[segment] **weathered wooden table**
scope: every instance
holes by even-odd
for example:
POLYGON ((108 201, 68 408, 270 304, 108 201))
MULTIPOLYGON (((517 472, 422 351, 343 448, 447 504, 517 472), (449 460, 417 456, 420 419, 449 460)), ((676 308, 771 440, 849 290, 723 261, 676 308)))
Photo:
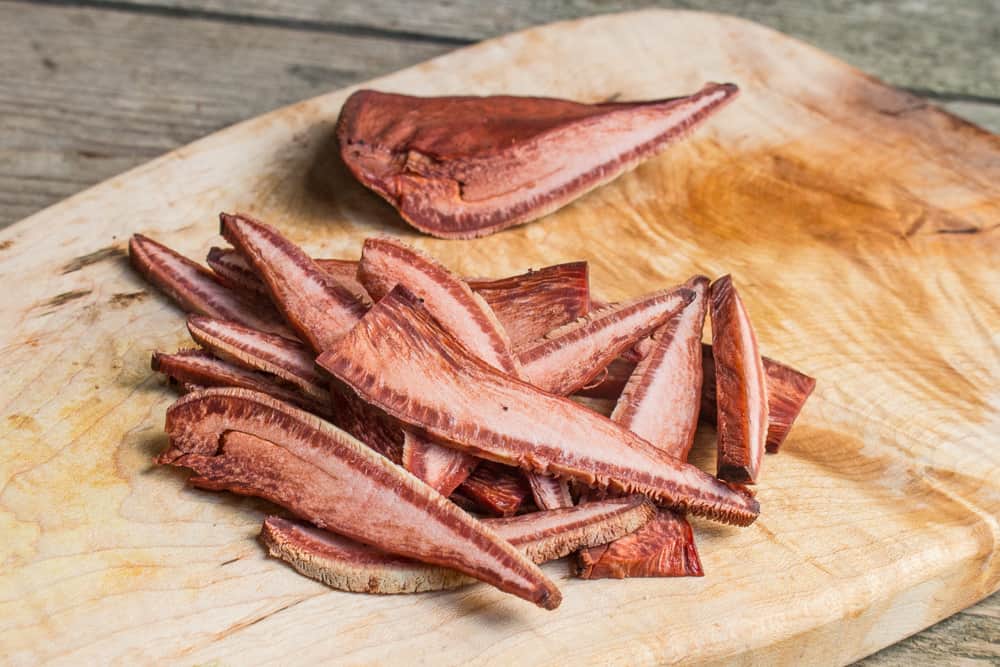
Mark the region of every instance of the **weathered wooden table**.
MULTIPOLYGON (((416 63, 465 44, 534 24, 650 4, 645 2, 580 0, 546 3, 509 3, 488 9, 468 0, 416 4, 393 0, 324 3, 287 0, 132 0, 91 2, 0 2, 0 101, 0 228, 84 188, 220 128, 270 109, 416 63)), ((658 4, 739 14, 799 37, 993 131, 1000 131, 1000 8, 995 0, 896 3, 853 0, 810 0, 784 4, 761 0, 692 0, 658 4)), ((863 661, 867 664, 994 664, 1000 660, 1000 598, 999 594, 863 661)))

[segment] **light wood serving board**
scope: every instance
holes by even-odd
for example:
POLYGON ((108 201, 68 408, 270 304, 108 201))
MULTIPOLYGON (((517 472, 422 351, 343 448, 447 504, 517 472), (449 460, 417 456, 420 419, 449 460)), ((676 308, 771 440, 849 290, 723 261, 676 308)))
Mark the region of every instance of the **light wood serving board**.
POLYGON ((418 94, 501 93, 561 96, 586 101, 654 98, 693 92, 706 80, 736 81, 744 95, 686 142, 542 221, 475 241, 443 241, 422 237, 401 223, 393 211, 349 179, 333 154, 332 127, 348 91, 340 91, 237 125, 100 185, 0 232, 0 661, 13 664, 180 663, 512 664, 843 663, 877 650, 990 594, 1000 583, 1000 140, 799 42, 742 20, 699 13, 643 12, 552 25, 489 41, 365 85, 418 94), (504 274, 581 257, 591 262, 593 283, 604 298, 617 299, 681 281, 694 272, 734 274, 755 321, 763 351, 818 377, 818 388, 779 456, 768 456, 760 490, 762 517, 748 530, 695 523, 705 578, 584 582, 569 578, 565 561, 545 566, 565 591, 562 608, 548 613, 481 585, 450 593, 378 598, 332 591, 265 557, 256 539, 264 505, 257 501, 188 489, 183 471, 151 465, 165 441, 162 417, 173 395, 149 369, 149 353, 188 344, 180 312, 129 270, 124 250, 129 234, 143 232, 197 257, 214 242, 219 210, 245 210, 273 222, 318 256, 353 256, 366 235, 388 232, 424 248, 465 274, 504 274))

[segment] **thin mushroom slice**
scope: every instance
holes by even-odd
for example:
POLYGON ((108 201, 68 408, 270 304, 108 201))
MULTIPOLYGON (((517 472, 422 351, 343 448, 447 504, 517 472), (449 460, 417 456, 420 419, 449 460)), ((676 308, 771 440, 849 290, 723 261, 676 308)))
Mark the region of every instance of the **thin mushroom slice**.
POLYGON ((688 288, 678 287, 645 295, 624 303, 608 305, 575 322, 550 332, 544 339, 518 353, 525 378, 537 387, 556 394, 567 395, 575 392, 585 386, 602 372, 620 353, 657 328, 692 299, 693 295, 688 288))
MULTIPOLYGON (((708 278, 697 275, 685 284, 695 295, 694 300, 657 330, 643 359, 636 367, 610 418, 648 441, 666 457, 686 461, 694 440, 699 416, 699 405, 703 379, 701 337, 707 308, 708 278)), ((609 544, 581 551, 579 555, 579 576, 589 579, 635 577, 702 576, 702 570, 690 525, 680 513, 660 508, 653 520, 634 533, 609 544)))
POLYGON ((234 292, 220 282, 214 274, 202 266, 162 244, 139 233, 131 237, 129 244, 129 257, 132 265, 149 281, 178 303, 185 312, 194 313, 235 321, 262 331, 283 334, 289 330, 270 304, 265 301, 258 302, 241 298, 234 292))
MULTIPOLYGON (((777 453, 816 385, 815 379, 779 361, 763 356, 762 361, 766 379, 768 398, 768 427, 766 452, 777 453)), ((580 389, 576 395, 598 399, 618 399, 636 366, 636 362, 620 357, 610 363, 596 383, 580 389)), ((703 362, 703 385, 701 399, 700 419, 715 424, 717 411, 714 360, 711 345, 702 343, 703 362)))
POLYGON ((318 363, 369 403, 394 418, 470 454, 521 467, 529 471, 573 479, 591 485, 647 495, 659 503, 727 523, 746 525, 755 521, 760 507, 748 490, 728 485, 685 463, 660 458, 655 447, 630 431, 566 398, 555 396, 497 370, 472 354, 432 318, 413 295, 400 285, 375 305, 337 345, 319 356, 318 363))
MULTIPOLYGON (((766 452, 777 453, 787 437, 792 427, 816 385, 815 379, 789 366, 766 357, 762 357, 767 392, 768 410, 766 452)), ((703 345, 704 371, 704 389, 702 395, 702 416, 714 423, 717 415, 715 364, 712 346, 703 345)))
POLYGON ((733 284, 730 276, 724 276, 711 285, 711 308, 713 351, 716 391, 718 442, 718 476, 728 481, 743 483, 755 483, 758 478, 768 430, 768 395, 763 365, 756 338, 748 313, 733 284))
MULTIPOLYGON (((380 299, 399 283, 419 299, 429 314, 471 352, 491 366, 518 377, 522 376, 520 365, 511 351, 510 342, 502 326, 485 300, 474 293, 468 284, 435 260, 411 247, 389 238, 370 238, 365 240, 358 270, 358 279, 375 299, 380 299)), ((409 450, 404 449, 404 463, 411 472, 422 474, 424 480, 447 481, 451 488, 440 488, 442 493, 449 494, 462 480, 458 474, 446 474, 452 471, 471 471, 475 464, 468 454, 436 444, 422 437, 412 436, 409 450)), ((573 505, 565 482, 549 478, 532 479, 533 475, 528 474, 536 504, 544 510, 573 505)))
POLYGON ((404 430, 401 463, 407 470, 437 490, 443 495, 448 496, 467 479, 480 462, 477 458, 440 445, 423 436, 404 430))
MULTIPOLYGON (((521 274, 496 279, 466 278, 468 285, 488 303, 509 336, 513 348, 517 349, 536 342, 551 331, 586 315, 590 310, 589 280, 587 262, 571 262, 544 267, 521 274)), ((212 247, 208 255, 208 264, 223 283, 232 288, 244 291, 257 297, 269 298, 268 290, 253 268, 236 249, 212 247)), ((334 259, 315 259, 316 263, 327 275, 366 305, 370 305, 371 297, 356 278, 358 262, 354 260, 334 259)))
POLYGON ((505 330, 515 351, 535 343, 554 329, 573 322, 591 312, 588 262, 571 262, 545 267, 519 275, 490 280, 482 279, 467 279, 469 286, 488 303, 505 330))
POLYGON ((329 380, 315 367, 315 354, 299 341, 245 327, 233 322, 195 315, 188 316, 187 327, 194 341, 217 356, 231 360, 235 363, 250 369, 267 372, 295 385, 304 393, 319 402, 329 401, 329 380))
POLYGON ((236 387, 265 393, 285 402, 296 405, 315 414, 325 417, 332 416, 328 401, 319 401, 298 391, 293 387, 281 384, 275 377, 243 368, 202 350, 186 350, 171 354, 154 352, 151 359, 151 369, 163 374, 184 387, 236 387))
POLYGON ((220 215, 222 235, 240 251, 264 282, 275 304, 295 330, 318 352, 332 345, 336 339, 352 327, 365 310, 364 306, 354 295, 331 279, 304 251, 270 226, 244 215, 231 215, 224 213, 220 215))
POLYGON ((586 579, 644 577, 659 577, 704 576, 691 527, 682 514, 660 508, 653 519, 634 532, 608 544, 581 550, 577 570, 579 577, 586 579))
POLYGON ((472 473, 458 488, 456 493, 471 502, 475 511, 496 516, 513 516, 524 504, 527 498, 533 494, 524 472, 519 469, 490 461, 485 461, 480 463, 472 473))
POLYGON ((280 505, 313 524, 393 553, 460 571, 551 610, 559 605, 561 594, 536 565, 501 537, 413 476, 342 431, 308 413, 261 394, 237 389, 217 389, 191 393, 178 400, 167 412, 166 428, 171 444, 157 461, 193 469, 197 475, 190 481, 200 487, 263 497, 280 505))
MULTIPOLYGON (((270 516, 265 519, 260 535, 270 555, 285 561, 300 573, 340 590, 381 594, 414 593, 455 588, 475 582, 472 578, 451 569, 389 554, 381 550, 358 543, 299 521, 270 516)), ((653 507, 639 496, 589 503, 583 506, 533 513, 507 519, 486 519, 481 522, 523 552, 536 564, 560 558, 581 547, 598 545, 621 537, 641 527, 653 514, 653 507)))
POLYGON ((423 232, 444 238, 468 238, 482 236, 538 218, 565 205, 590 190, 617 177, 684 136, 736 96, 737 85, 710 83, 691 96, 653 101, 586 104, 561 99, 503 96, 477 97, 416 97, 365 90, 353 93, 344 104, 337 125, 337 137, 345 164, 359 181, 392 204, 406 221, 423 232))

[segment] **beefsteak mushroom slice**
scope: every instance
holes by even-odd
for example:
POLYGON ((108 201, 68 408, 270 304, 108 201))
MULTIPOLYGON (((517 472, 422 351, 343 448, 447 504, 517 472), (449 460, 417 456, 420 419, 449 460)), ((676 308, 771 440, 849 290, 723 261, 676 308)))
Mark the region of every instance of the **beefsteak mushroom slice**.
MULTIPOLYGON (((686 461, 694 440, 698 421, 702 379, 701 337, 707 308, 708 278, 698 275, 685 284, 695 295, 691 303, 669 320, 654 334, 650 348, 631 376, 610 418, 648 441, 665 457, 686 461)), ((635 577, 699 576, 703 574, 691 527, 681 513, 659 508, 655 518, 637 531, 612 543, 580 551, 579 576, 589 579, 635 577)))
MULTIPOLYGON (((271 555, 287 562, 300 573, 341 590, 381 594, 413 593, 454 588, 475 582, 473 578, 451 569, 390 554, 382 550, 358 543, 299 521, 270 516, 263 523, 261 538, 271 555)), ((647 523, 655 511, 652 505, 637 495, 591 503, 581 506, 532 513, 505 519, 486 519, 481 522, 523 552, 534 562, 539 564, 560 558, 580 548, 602 544, 624 536, 647 523)))
POLYGON ((644 102, 585 104, 560 99, 505 96, 477 97, 417 97, 366 90, 355 92, 344 104, 336 129, 342 157, 355 178, 393 205, 406 221, 421 231, 444 238, 470 238, 488 235, 511 226, 534 220, 563 206, 592 189, 617 177, 682 137, 734 98, 739 89, 733 84, 708 84, 691 96, 644 102))
POLYGON ((318 363, 370 404, 394 418, 462 451, 534 472, 574 479, 585 484, 646 495, 660 503, 724 522, 747 526, 756 519, 760 507, 748 490, 723 483, 693 466, 661 457, 655 447, 630 431, 566 398, 548 393, 499 371, 472 354, 434 320, 413 295, 399 285, 372 308, 352 330, 318 358, 318 363))
POLYGON ((199 487, 258 496, 277 503, 308 522, 392 553, 451 568, 549 609, 559 606, 560 592, 523 553, 427 485, 339 429, 310 414, 259 393, 227 388, 193 392, 181 398, 167 411, 166 427, 171 444, 158 458, 158 462, 191 468, 197 473, 190 481, 199 487))
POLYGON ((711 307, 714 372, 716 391, 718 441, 717 474, 720 479, 740 483, 755 483, 758 478, 768 430, 768 395, 763 365, 756 337, 748 313, 733 284, 731 277, 727 275, 715 281, 711 287, 711 307))

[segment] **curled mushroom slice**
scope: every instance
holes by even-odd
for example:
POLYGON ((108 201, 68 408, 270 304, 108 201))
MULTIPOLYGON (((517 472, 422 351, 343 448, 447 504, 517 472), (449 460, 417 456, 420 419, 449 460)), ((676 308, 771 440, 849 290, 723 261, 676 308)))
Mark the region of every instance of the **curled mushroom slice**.
POLYGON ((363 184, 390 202, 413 227, 442 238, 468 238, 482 236, 541 217, 639 164, 683 136, 735 97, 739 89, 733 84, 712 84, 687 97, 641 102, 584 104, 562 99, 502 96, 478 97, 417 97, 366 90, 355 92, 344 105, 336 128, 341 154, 349 170, 363 184))
POLYGON ((711 287, 712 334, 717 413, 718 443, 718 475, 721 479, 742 483, 754 483, 758 477, 768 429, 768 395, 762 361, 755 334, 745 307, 733 285, 731 277, 727 275, 714 282, 711 287))
POLYGON ((319 357, 318 363, 368 402, 393 417, 463 451, 530 471, 578 480, 585 484, 647 495, 662 504, 724 522, 745 525, 754 522, 760 507, 748 490, 728 485, 685 463, 661 458, 657 449, 630 431, 566 398, 553 395, 499 371, 472 354, 432 318, 412 294, 400 285, 376 304, 346 336, 319 357))
POLYGON ((166 428, 171 444, 157 461, 193 469, 197 474, 190 482, 201 487, 263 497, 282 506, 311 523, 392 553, 457 570, 551 610, 559 605, 561 593, 530 560, 501 537, 416 478, 332 425, 265 395, 238 389, 212 389, 185 395, 168 410, 166 428))
MULTIPOLYGON (((264 521, 260 536, 270 555, 285 561, 299 572, 339 590, 381 594, 413 593, 454 588, 476 581, 454 570, 392 555, 298 521, 271 516, 264 521)), ((581 547, 597 545, 622 537, 648 522, 654 508, 639 496, 588 503, 584 506, 532 513, 506 519, 485 519, 482 523, 523 552, 536 564, 560 558, 581 547)))
MULTIPOLYGON (((708 278, 698 275, 685 284, 695 295, 691 303, 664 324, 654 335, 645 356, 632 374, 610 418, 647 440, 661 451, 661 456, 686 461, 693 443, 699 415, 699 399, 703 382, 701 339, 707 306, 708 278)), ((613 543, 580 551, 579 573, 582 578, 629 577, 701 576, 702 571, 691 527, 681 514, 665 509, 659 509, 655 518, 639 530, 613 543)))
POLYGON ((681 287, 652 293, 624 303, 608 305, 575 322, 550 332, 546 338, 518 353, 525 379, 543 390, 562 395, 568 395, 582 388, 597 376, 622 352, 650 333, 694 298, 688 288, 681 287))
POLYGON ((151 361, 152 370, 162 373, 178 383, 188 391, 188 387, 236 387, 265 393, 285 402, 294 404, 313 413, 326 417, 332 416, 328 401, 316 400, 282 383, 275 377, 245 369, 200 350, 187 350, 172 354, 154 352, 151 361))
POLYGON ((456 493, 471 502, 475 511, 496 516, 512 516, 521 508, 527 498, 532 495, 532 491, 523 472, 519 469, 489 461, 485 461, 480 463, 472 473, 458 488, 456 493))
POLYGON ((132 265, 150 282, 154 284, 180 305, 186 312, 200 314, 235 321, 262 331, 277 333, 287 333, 288 329, 269 303, 251 301, 239 298, 234 292, 219 282, 213 274, 202 266, 167 247, 141 234, 134 234, 129 243, 129 255, 132 265))
POLYGON ((243 215, 231 215, 224 213, 220 215, 222 235, 241 252, 265 284, 275 304, 299 335, 317 351, 325 349, 354 324, 364 312, 365 306, 346 289, 335 282, 301 249, 270 226, 243 215))

